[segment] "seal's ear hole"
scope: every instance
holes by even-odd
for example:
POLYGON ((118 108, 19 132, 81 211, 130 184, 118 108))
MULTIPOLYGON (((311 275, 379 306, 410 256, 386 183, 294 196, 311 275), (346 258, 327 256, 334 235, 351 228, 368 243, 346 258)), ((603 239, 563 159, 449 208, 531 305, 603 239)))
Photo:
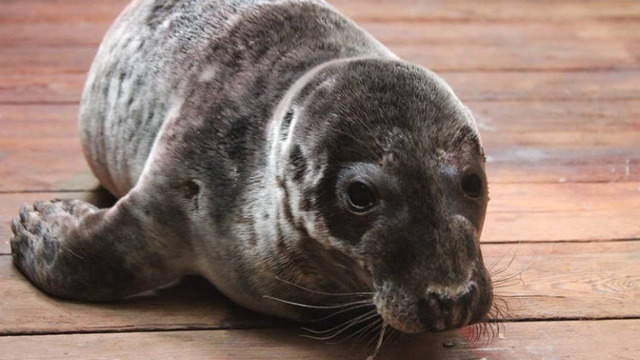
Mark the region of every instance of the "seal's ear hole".
POLYGON ((184 182, 181 188, 182 192, 185 199, 193 203, 193 205, 196 209, 200 207, 198 203, 199 197, 201 190, 201 181, 194 179, 184 182))
POLYGON ((479 198, 483 193, 483 186, 482 179, 477 174, 473 173, 467 173, 462 177, 461 184, 462 189, 465 194, 466 195, 472 198, 479 198))
POLYGON ((375 194, 373 190, 370 186, 363 182, 359 181, 354 181, 348 186, 347 191, 347 199, 346 199, 351 210, 357 213, 362 213, 366 212, 370 210, 377 204, 377 200, 375 194))

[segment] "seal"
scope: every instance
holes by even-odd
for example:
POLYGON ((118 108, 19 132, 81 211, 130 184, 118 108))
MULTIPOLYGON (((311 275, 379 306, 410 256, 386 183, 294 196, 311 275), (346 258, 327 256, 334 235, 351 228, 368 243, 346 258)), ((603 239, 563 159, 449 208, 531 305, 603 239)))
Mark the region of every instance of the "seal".
POLYGON ((474 118, 443 80, 425 68, 405 62, 325 2, 311 0, 140 0, 132 2, 107 32, 91 68, 81 102, 79 122, 84 153, 91 168, 104 187, 120 199, 107 210, 76 200, 40 201, 22 208, 12 224, 11 246, 15 265, 40 289, 57 297, 89 301, 113 301, 166 285, 187 274, 201 274, 232 300, 255 311, 304 322, 323 314, 368 307, 372 312, 353 318, 359 322, 376 321, 404 332, 443 331, 484 320, 492 304, 492 283, 483 262, 479 242, 488 200, 483 151, 474 118))

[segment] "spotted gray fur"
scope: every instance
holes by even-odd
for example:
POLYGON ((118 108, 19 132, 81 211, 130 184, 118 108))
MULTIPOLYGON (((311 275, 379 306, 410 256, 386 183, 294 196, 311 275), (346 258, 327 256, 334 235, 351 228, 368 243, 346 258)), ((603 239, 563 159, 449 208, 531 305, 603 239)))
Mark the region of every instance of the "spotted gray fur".
POLYGON ((113 208, 100 210, 80 201, 39 202, 23 209, 14 223, 11 243, 16 266, 40 289, 60 297, 93 301, 115 300, 167 284, 188 273, 205 276, 231 299, 253 310, 297 320, 310 320, 318 311, 287 302, 321 306, 336 300, 321 293, 372 292, 371 300, 386 323, 404 332, 438 331, 482 320, 492 301, 491 282, 482 261, 479 240, 488 201, 483 153, 474 119, 445 82, 427 69, 404 62, 328 4, 318 0, 139 0, 131 3, 107 33, 89 74, 80 109, 81 138, 87 161, 104 186, 120 199, 113 208), (345 206, 344 187, 358 177, 376 183, 378 206, 368 214, 356 214, 345 206), (482 180, 482 197, 470 198, 460 189, 461 178, 470 171, 482 180))

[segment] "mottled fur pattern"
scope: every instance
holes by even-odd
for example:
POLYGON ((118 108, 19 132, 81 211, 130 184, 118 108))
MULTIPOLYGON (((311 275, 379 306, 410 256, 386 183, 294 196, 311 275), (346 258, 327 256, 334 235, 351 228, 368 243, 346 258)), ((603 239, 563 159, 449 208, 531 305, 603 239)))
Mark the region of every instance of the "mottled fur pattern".
POLYGON ((23 209, 12 225, 14 235, 11 241, 16 265, 42 290, 61 297, 95 301, 118 299, 161 286, 189 273, 204 275, 230 298, 251 309, 296 320, 317 318, 317 307, 336 304, 330 293, 368 293, 383 321, 404 332, 438 331, 479 321, 486 315, 492 300, 491 283, 483 263, 478 242, 488 199, 483 155, 474 119, 443 81, 426 69, 402 61, 361 29, 321 0, 135 0, 106 34, 88 78, 80 110, 81 138, 88 163, 105 188, 121 198, 113 208, 101 210, 77 201, 40 202, 23 209), (345 188, 356 179, 375 183, 379 205, 368 214, 356 214, 346 206, 345 188), (468 197, 461 189, 461 178, 472 171, 482 182, 482 197, 468 197))

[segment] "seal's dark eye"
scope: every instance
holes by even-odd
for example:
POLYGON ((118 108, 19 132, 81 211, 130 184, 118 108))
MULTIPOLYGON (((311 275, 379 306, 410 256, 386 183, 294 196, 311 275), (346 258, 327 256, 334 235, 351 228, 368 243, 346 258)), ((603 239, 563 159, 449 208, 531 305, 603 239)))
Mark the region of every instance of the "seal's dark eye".
POLYGON ((482 180, 477 174, 473 173, 469 173, 464 175, 462 179, 461 184, 462 189, 466 195, 472 198, 477 198, 481 196, 483 192, 483 187, 482 180))
POLYGON ((376 199, 375 195, 373 191, 368 185, 364 183, 359 181, 355 181, 348 186, 347 193, 347 202, 350 207, 354 212, 363 213, 369 210, 374 207, 376 203, 376 199))

